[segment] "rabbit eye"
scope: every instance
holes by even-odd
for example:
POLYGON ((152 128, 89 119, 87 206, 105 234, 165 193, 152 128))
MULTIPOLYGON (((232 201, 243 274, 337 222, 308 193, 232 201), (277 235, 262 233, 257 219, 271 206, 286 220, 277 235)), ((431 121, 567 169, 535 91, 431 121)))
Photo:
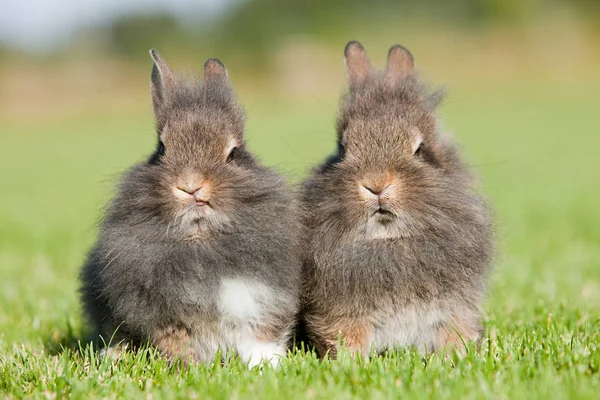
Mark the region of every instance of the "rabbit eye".
POLYGON ((440 167, 439 163, 434 154, 430 149, 420 144, 414 152, 414 156, 417 157, 433 167, 440 167))
POLYGON ((346 150, 344 145, 340 143, 338 146, 338 151, 340 160, 342 160, 345 156, 345 154, 346 150))
POLYGON ((238 154, 238 148, 234 146, 227 157, 226 162, 229 163, 235 159, 238 154))
POLYGON ((164 156, 165 152, 165 147, 163 142, 159 140, 157 147, 155 151, 150 158, 149 163, 155 165, 160 163, 162 157, 164 156))
POLYGON ((423 152, 422 151, 423 145, 421 142, 416 149, 414 151, 413 155, 419 157, 421 157, 423 152))

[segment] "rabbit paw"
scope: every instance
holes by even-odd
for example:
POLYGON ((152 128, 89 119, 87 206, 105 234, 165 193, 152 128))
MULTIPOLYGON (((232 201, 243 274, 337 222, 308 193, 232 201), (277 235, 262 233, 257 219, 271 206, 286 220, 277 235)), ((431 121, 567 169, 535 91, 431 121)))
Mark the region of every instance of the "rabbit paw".
POLYGON ((286 350, 284 346, 274 342, 266 342, 250 341, 239 346, 238 349, 240 356, 244 361, 248 363, 249 369, 264 362, 268 362, 273 367, 277 366, 281 357, 285 356, 286 350))

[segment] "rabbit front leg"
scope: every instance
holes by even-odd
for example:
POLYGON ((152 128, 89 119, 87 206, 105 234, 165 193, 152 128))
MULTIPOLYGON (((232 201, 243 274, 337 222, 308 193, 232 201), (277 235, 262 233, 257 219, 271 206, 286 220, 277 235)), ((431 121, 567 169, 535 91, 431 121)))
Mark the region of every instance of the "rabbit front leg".
POLYGON ((286 352, 286 346, 277 342, 263 342, 256 340, 249 340, 238 345, 238 351, 242 360, 247 363, 250 369, 264 361, 269 362, 274 368, 278 365, 280 358, 285 356, 286 352))
POLYGON ((170 361, 172 361, 179 356, 185 364, 197 361, 197 355, 192 343, 192 339, 189 331, 185 326, 169 325, 158 329, 152 334, 152 344, 158 349, 160 353, 170 361))
POLYGON ((451 317, 447 322, 440 324, 434 337, 434 351, 448 351, 454 349, 459 353, 464 355, 466 352, 466 345, 470 342, 478 342, 482 336, 482 328, 479 322, 479 317, 471 313, 467 313, 461 317, 455 316, 451 317))
POLYGON ((248 363, 249 369, 264 361, 269 362, 273 368, 277 366, 281 358, 285 356, 287 352, 287 344, 289 340, 289 333, 291 330, 291 323, 290 326, 285 328, 275 327, 259 327, 251 329, 247 339, 238 344, 238 353, 243 360, 248 363))
POLYGON ((342 344, 346 350, 350 352, 353 357, 359 356, 368 357, 371 349, 371 342, 370 338, 372 329, 372 325, 365 320, 360 318, 336 317, 324 317, 313 315, 307 317, 307 324, 309 328, 309 334, 313 339, 318 354, 322 359, 326 354, 331 358, 336 359, 340 344, 342 344))

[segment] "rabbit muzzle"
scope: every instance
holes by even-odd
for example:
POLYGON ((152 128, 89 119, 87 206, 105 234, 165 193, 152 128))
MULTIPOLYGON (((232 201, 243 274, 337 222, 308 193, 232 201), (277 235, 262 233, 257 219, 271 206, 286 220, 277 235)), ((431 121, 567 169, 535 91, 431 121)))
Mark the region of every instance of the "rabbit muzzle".
POLYGON ((390 207, 390 201, 394 198, 396 191, 396 184, 392 182, 384 182, 379 184, 367 183, 363 183, 359 184, 359 194, 361 198, 366 204, 369 209, 373 211, 374 214, 378 214, 382 216, 393 217, 393 213, 390 207))
POLYGON ((193 203, 196 207, 201 208, 208 206, 210 206, 210 200, 212 193, 212 184, 208 181, 200 177, 192 175, 178 181, 177 183, 173 188, 173 193, 176 199, 183 202, 187 205, 191 205, 193 203))

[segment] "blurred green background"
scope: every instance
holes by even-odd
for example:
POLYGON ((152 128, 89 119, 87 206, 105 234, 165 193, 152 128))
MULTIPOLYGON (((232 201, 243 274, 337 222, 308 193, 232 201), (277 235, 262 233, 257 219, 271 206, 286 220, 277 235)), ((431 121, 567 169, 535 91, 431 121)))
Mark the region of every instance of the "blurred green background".
MULTIPOLYGON (((573 340, 578 325, 600 332, 600 118, 600 2, 580 0, 434 0, 370 1, 348 0, 246 0, 201 2, 138 0, 106 10, 91 2, 58 2, 45 13, 48 4, 38 0, 2 3, 0 38, 0 343, 6 349, 17 343, 31 349, 52 349, 81 337, 82 323, 76 292, 78 268, 95 237, 95 224, 119 174, 151 152, 155 141, 149 94, 150 48, 157 48, 175 70, 198 75, 206 58, 217 57, 224 62, 248 114, 247 136, 250 147, 265 161, 298 182, 312 165, 333 150, 334 124, 339 94, 346 84, 342 54, 345 43, 356 38, 365 45, 374 64, 382 67, 388 47, 399 42, 411 50, 422 76, 433 85, 446 85, 449 96, 439 113, 446 128, 454 134, 492 202, 497 218, 499 251, 486 310, 489 333, 533 331, 555 319, 563 341, 573 340)), ((597 365, 588 375, 598 377, 597 365)), ((598 354, 596 346, 585 351, 598 354)))

